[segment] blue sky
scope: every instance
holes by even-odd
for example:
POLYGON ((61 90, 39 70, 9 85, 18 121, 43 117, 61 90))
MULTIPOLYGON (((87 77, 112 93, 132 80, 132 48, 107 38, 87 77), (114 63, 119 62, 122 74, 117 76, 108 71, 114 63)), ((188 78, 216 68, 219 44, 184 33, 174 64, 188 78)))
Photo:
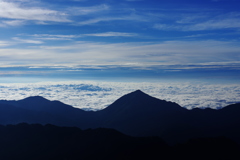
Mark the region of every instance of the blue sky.
POLYGON ((161 1, 151 0, 55 0, 48 1, 43 0, 0 0, 0 82, 33 81, 39 78, 43 79, 70 80, 110 80, 129 81, 172 80, 198 79, 217 82, 239 82, 240 76, 240 21, 239 0, 165 0, 161 1))

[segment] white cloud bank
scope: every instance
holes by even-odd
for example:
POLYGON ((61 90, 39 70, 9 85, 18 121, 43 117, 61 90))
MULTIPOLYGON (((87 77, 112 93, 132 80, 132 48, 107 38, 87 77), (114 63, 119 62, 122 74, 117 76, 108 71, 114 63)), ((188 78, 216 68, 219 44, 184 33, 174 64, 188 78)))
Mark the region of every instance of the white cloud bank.
POLYGON ((129 93, 135 90, 140 89, 146 93, 157 98, 178 103, 178 104, 189 109, 196 107, 204 108, 207 107, 215 108, 224 107, 230 104, 240 102, 240 85, 212 85, 206 84, 184 83, 136 83, 104 82, 96 82, 78 81, 76 82, 46 82, 42 83, 20 84, 0 84, 0 99, 13 100, 17 100, 32 96, 40 95, 50 100, 58 100, 62 102, 73 106, 78 108, 96 110, 102 109, 106 107, 125 94, 129 93))

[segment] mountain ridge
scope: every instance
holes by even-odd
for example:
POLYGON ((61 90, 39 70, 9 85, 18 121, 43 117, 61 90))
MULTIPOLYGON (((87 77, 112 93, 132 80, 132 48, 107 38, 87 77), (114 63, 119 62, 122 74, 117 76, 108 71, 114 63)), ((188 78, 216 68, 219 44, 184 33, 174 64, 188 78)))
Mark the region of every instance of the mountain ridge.
MULTIPOLYGON (((231 106, 236 104, 240 104, 240 102, 238 103, 236 103, 230 104, 224 107, 215 109, 213 108, 207 108, 209 107, 203 108, 198 108, 188 109, 181 106, 175 102, 163 100, 149 95, 142 91, 139 89, 124 95, 118 99, 114 102, 112 103, 114 103, 118 100, 126 96, 133 95, 137 96, 142 95, 143 95, 154 98, 155 99, 160 100, 164 102, 170 102, 176 104, 185 109, 190 110, 219 110, 223 109, 227 107, 231 107, 231 106)), ((40 96, 31 96, 18 100, 0 100, 0 104, 4 104, 5 102, 9 104, 10 103, 12 103, 22 101, 26 101, 30 100, 39 101, 41 100, 42 103, 42 100, 46 102, 52 102, 59 103, 63 104, 72 108, 76 108, 77 109, 82 110, 84 109, 74 107, 70 105, 64 103, 58 100, 50 100, 44 97, 40 96)), ((112 105, 109 105, 109 106, 103 109, 94 111, 89 110, 85 110, 83 111, 91 112, 95 112, 100 111, 106 109, 110 106, 112 105)))
POLYGON ((0 124, 14 124, 23 122, 30 123, 36 123, 45 124, 49 123, 60 126, 65 126, 78 127, 83 129, 94 128, 110 128, 115 129, 125 134, 132 136, 159 136, 170 143, 175 143, 185 141, 190 138, 199 137, 205 137, 214 135, 221 136, 226 136, 240 142, 240 138, 238 138, 238 134, 240 134, 240 130, 234 126, 240 126, 240 119, 238 118, 240 114, 240 104, 234 104, 218 110, 210 109, 195 109, 189 110, 180 106, 176 103, 158 99, 145 93, 140 90, 136 90, 119 98, 105 109, 98 111, 85 111, 65 104, 59 101, 51 101, 39 96, 29 97, 25 99, 17 101, 0 101, 0 108, 3 112, 0 112, 0 124))
POLYGON ((116 159, 114 160, 151 159, 180 159, 191 160, 195 157, 194 159, 203 159, 207 157, 209 159, 239 159, 239 148, 237 144, 228 138, 222 137, 212 137, 192 139, 184 143, 171 146, 167 145, 160 137, 134 137, 123 134, 113 129, 109 129, 103 128, 82 130, 76 127, 61 127, 48 124, 46 125, 21 123, 16 125, 8 125, 4 126, 0 125, 0 159, 7 160, 66 160, 80 160, 78 159, 91 160, 95 159, 104 160, 109 160, 116 159))

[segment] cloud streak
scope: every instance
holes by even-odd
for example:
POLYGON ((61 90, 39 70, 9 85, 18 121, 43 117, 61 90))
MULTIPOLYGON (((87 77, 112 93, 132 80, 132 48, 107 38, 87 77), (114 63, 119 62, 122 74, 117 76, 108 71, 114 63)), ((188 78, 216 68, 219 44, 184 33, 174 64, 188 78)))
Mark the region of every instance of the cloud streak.
POLYGON ((5 20, 1 22, 0 23, 0 27, 16 26, 20 26, 25 24, 27 22, 23 20, 5 20))
MULTIPOLYGON (((218 64, 235 62, 239 63, 240 59, 239 55, 240 49, 238 42, 210 41, 167 41, 158 43, 154 42, 128 43, 101 43, 80 41, 73 44, 57 46, 38 45, 34 47, 22 49, 18 48, 4 48, 0 49, 0 56, 5 56, 7 64, 2 63, 2 65, 12 65, 21 61, 22 64, 27 66, 35 64, 36 65, 44 64, 56 65, 67 64, 72 65, 76 64, 89 65, 116 65, 120 66, 126 64, 134 64, 154 66, 155 65, 189 65, 193 64, 198 65, 213 63, 218 64)), ((41 44, 41 41, 30 40, 26 40, 15 38, 15 40, 24 43, 41 44)))
POLYGON ((18 43, 24 43, 37 44, 41 44, 45 42, 35 40, 27 39, 21 39, 17 37, 14 37, 13 40, 14 40, 18 43))
POLYGON ((41 21, 60 22, 70 22, 70 21, 65 13, 54 10, 46 9, 38 7, 29 7, 23 6, 19 3, 15 2, 10 2, 2 0, 0 2, 0 18, 9 19, 11 20, 9 21, 4 20, 2 23, 2 24, 11 25, 16 25, 21 23, 19 22, 28 21, 41 21))
POLYGON ((109 16, 101 15, 96 18, 94 17, 95 18, 90 17, 86 20, 80 21, 74 24, 77 25, 81 26, 88 25, 92 25, 102 22, 118 21, 122 21, 139 22, 148 22, 150 18, 148 17, 136 14, 129 13, 129 14, 118 13, 117 15, 113 16, 109 16))
POLYGON ((233 12, 235 13, 230 13, 216 16, 210 17, 210 15, 195 15, 188 16, 190 15, 184 15, 187 17, 177 17, 181 20, 176 20, 175 23, 168 24, 164 23, 159 23, 154 25, 155 30, 156 29, 163 30, 169 30, 188 31, 199 31, 212 30, 231 29, 240 29, 240 13, 238 12, 233 12))
POLYGON ((101 5, 86 7, 71 7, 67 9, 68 13, 75 16, 80 15, 85 15, 94 14, 105 11, 109 10, 110 8, 109 6, 105 4, 101 4, 101 5))
POLYGON ((134 37, 138 35, 134 33, 130 33, 116 32, 106 32, 104 33, 96 33, 88 34, 84 34, 85 36, 89 36, 104 37, 134 37))
POLYGON ((4 47, 12 45, 12 43, 7 41, 0 41, 0 47, 4 47))
POLYGON ((45 34, 33 34, 35 35, 30 35, 33 37, 37 39, 44 40, 72 40, 83 36, 79 35, 59 35, 45 34))

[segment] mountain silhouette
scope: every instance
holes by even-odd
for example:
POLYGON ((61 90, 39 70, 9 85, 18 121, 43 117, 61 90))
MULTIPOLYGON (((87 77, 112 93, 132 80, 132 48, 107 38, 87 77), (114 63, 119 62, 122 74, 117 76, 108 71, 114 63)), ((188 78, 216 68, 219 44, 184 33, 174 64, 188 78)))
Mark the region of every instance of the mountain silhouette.
POLYGON ((98 111, 86 111, 70 106, 58 101, 50 101, 40 96, 30 97, 17 101, 10 101, 0 100, 0 124, 15 124, 23 122, 30 123, 51 124, 59 126, 63 126, 78 127, 82 129, 95 128, 110 128, 115 129, 125 134, 132 136, 158 136, 162 138, 170 144, 180 143, 194 138, 224 136, 234 140, 240 144, 240 137, 239 139, 240 130, 238 126, 240 126, 240 104, 233 104, 217 110, 208 108, 206 109, 197 109, 187 110, 176 103, 158 99, 151 96, 139 90, 138 90, 121 97, 105 109, 98 111))
POLYGON ((147 138, 138 138, 125 135, 112 129, 102 129, 104 128, 83 130, 78 128, 70 127, 59 127, 49 124, 44 126, 37 124, 28 125, 30 124, 20 123, 22 124, 14 125, 0 126, 0 159, 5 160, 70 160, 77 160, 81 159, 88 160, 92 160, 96 159, 103 160, 110 160, 114 159, 119 160, 124 159, 128 160, 137 158, 152 159, 157 157, 161 158, 166 156, 169 148, 166 143, 157 137, 147 138), (161 151, 163 155, 159 155, 159 150, 161 151))
POLYGON ((181 120, 182 116, 187 112, 187 109, 183 108, 177 104, 172 102, 168 102, 164 100, 160 100, 156 98, 150 96, 146 94, 139 90, 135 91, 122 97, 116 101, 108 107, 98 112, 100 114, 102 114, 102 126, 109 128, 113 128, 118 130, 126 134, 134 136, 150 136, 161 135, 163 131, 173 125, 180 125, 177 123, 182 123, 181 120))
POLYGON ((81 159, 88 160, 114 160, 151 159, 167 159, 171 160, 176 159, 183 159, 187 160, 198 159, 220 159, 239 159, 239 149, 237 144, 231 140, 224 137, 204 138, 192 139, 184 143, 171 146, 167 145, 160 137, 134 137, 123 134, 113 129, 106 129, 102 128, 82 130, 75 127, 60 127, 48 124, 43 126, 38 124, 28 124, 22 123, 17 125, 8 125, 4 126, 0 125, 0 159, 4 160, 77 160, 81 159))
POLYGON ((1 100, 0 103, 0 108, 6 109, 4 108, 7 108, 3 105, 8 105, 9 110, 8 108, 7 112, 2 112, 0 113, 1 117, 8 115, 14 114, 23 116, 20 118, 13 116, 7 116, 6 119, 2 121, 0 121, 0 124, 13 124, 11 123, 6 123, 12 120, 19 123, 23 122, 32 123, 48 124, 48 123, 61 126, 77 126, 83 128, 87 128, 92 127, 91 123, 94 118, 91 111, 87 112, 83 110, 75 108, 69 105, 67 105, 59 101, 51 101, 39 96, 32 96, 34 97, 29 97, 22 100, 16 101, 9 101, 1 100), (5 121, 5 123, 1 122, 5 121))

